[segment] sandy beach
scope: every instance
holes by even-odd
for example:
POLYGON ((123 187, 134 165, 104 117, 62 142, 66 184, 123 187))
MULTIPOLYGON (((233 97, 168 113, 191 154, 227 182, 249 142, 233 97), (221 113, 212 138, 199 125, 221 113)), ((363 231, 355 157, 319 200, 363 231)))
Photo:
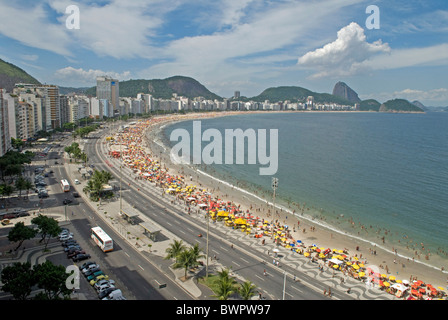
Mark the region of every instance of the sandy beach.
MULTIPOLYGON (((396 248, 385 237, 385 243, 381 245, 376 245, 357 236, 350 236, 330 226, 326 226, 324 221, 311 217, 306 210, 302 211, 298 208, 289 208, 276 204, 276 213, 273 209, 272 199, 262 197, 219 179, 206 172, 202 168, 198 170, 186 165, 180 165, 172 162, 169 155, 169 147, 163 144, 162 128, 167 125, 176 121, 181 121, 214 117, 229 116, 235 114, 234 112, 221 112, 217 113, 194 114, 154 117, 154 123, 146 129, 142 144, 147 154, 161 162, 163 168, 166 168, 170 175, 182 175, 188 183, 208 191, 215 197, 241 205, 241 212, 248 212, 268 221, 276 222, 282 225, 287 225, 292 239, 299 239, 307 246, 314 244, 318 247, 344 249, 351 256, 355 256, 373 271, 402 280, 406 280, 412 283, 412 280, 421 280, 436 287, 440 286, 446 289, 448 274, 439 267, 432 267, 427 265, 425 259, 412 261, 412 252, 405 252, 396 248)), ((354 234, 362 231, 364 227, 354 224, 354 234)), ((430 261, 443 266, 444 261, 430 261)), ((266 241, 270 238, 265 237, 266 241)))

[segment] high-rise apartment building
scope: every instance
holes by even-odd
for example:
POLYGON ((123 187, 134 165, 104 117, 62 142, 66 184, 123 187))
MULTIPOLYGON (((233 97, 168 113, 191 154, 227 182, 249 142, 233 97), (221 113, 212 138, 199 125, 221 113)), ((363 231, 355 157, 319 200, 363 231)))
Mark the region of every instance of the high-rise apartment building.
POLYGON ((4 94, 6 94, 6 91, 4 89, 0 88, 0 156, 2 156, 8 151, 11 149, 11 140, 9 135, 8 116, 8 111, 7 104, 4 98, 4 94))
POLYGON ((44 85, 26 84, 20 83, 15 85, 13 92, 18 95, 25 94, 33 94, 37 97, 42 98, 42 108, 41 112, 42 118, 42 130, 47 131, 60 127, 62 123, 61 120, 60 99, 59 94, 59 87, 54 85, 44 85))
POLYGON ((107 113, 109 116, 113 116, 115 112, 119 110, 120 106, 119 95, 119 81, 106 76, 97 77, 96 95, 98 99, 107 99, 109 102, 109 109, 107 113))

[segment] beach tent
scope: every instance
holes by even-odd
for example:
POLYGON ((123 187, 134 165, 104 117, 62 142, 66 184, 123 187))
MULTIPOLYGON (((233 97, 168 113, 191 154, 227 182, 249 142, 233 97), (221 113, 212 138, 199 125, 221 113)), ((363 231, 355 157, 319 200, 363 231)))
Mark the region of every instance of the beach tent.
POLYGON ((335 264, 339 265, 343 263, 342 261, 338 260, 339 259, 331 258, 333 259, 329 259, 328 261, 335 264))
POLYGON ((390 287, 396 289, 400 291, 404 291, 408 289, 408 287, 404 286, 405 285, 398 283, 396 283, 394 284, 390 287))

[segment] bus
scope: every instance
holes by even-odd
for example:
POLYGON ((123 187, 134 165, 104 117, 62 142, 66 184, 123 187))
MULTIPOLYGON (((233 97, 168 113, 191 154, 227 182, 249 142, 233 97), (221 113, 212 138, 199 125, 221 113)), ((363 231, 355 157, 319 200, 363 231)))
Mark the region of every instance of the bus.
POLYGON ((65 192, 69 192, 70 190, 70 185, 66 179, 62 179, 64 180, 61 180, 61 186, 63 191, 65 192))
POLYGON ((104 232, 102 228, 97 226, 98 227, 95 227, 91 228, 91 237, 97 245, 101 248, 103 252, 108 252, 113 250, 113 242, 111 238, 104 232))

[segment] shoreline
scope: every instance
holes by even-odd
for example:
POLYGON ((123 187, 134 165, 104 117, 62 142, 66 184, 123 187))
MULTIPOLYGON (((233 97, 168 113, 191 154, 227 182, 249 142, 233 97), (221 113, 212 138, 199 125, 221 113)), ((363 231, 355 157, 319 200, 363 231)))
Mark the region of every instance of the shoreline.
POLYGON ((293 239, 300 239, 307 244, 316 243, 320 246, 328 248, 347 249, 350 253, 355 254, 366 260, 366 264, 373 269, 377 269, 379 273, 396 276, 397 279, 410 280, 415 278, 427 281, 436 286, 446 287, 447 272, 418 260, 413 261, 403 254, 394 252, 369 240, 349 234, 330 225, 320 222, 309 216, 300 216, 297 212, 294 216, 292 211, 276 202, 277 213, 275 217, 269 216, 269 208, 272 209, 272 202, 241 188, 201 170, 185 165, 173 164, 165 152, 159 153, 162 147, 166 153, 167 146, 164 142, 163 128, 176 122, 196 120, 240 114, 241 112, 214 113, 198 114, 181 117, 168 117, 156 124, 149 127, 145 130, 145 146, 156 158, 160 157, 165 167, 169 168, 170 174, 176 174, 193 177, 192 182, 209 191, 214 195, 241 205, 243 212, 256 210, 253 214, 268 220, 276 220, 290 226, 293 239), (375 249, 376 255, 372 254, 375 249))

